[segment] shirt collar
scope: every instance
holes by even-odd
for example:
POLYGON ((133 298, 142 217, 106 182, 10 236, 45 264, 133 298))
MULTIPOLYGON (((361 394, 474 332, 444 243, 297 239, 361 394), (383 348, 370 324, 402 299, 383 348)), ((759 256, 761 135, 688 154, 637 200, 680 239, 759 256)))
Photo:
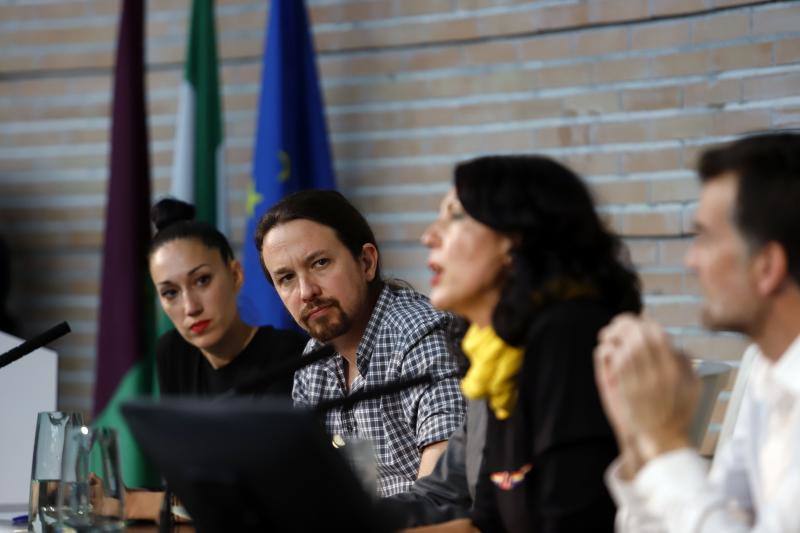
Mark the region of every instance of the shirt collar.
POLYGON ((767 359, 758 348, 757 354, 760 364, 753 368, 753 379, 756 390, 760 395, 769 394, 771 386, 776 384, 794 396, 800 397, 800 336, 798 336, 776 362, 767 359))
POLYGON ((795 395, 800 396, 800 336, 798 336, 780 358, 773 366, 774 379, 784 387, 795 395))
POLYGON ((364 376, 366 372, 366 368, 370 359, 377 341, 380 325, 387 310, 390 306, 394 298, 393 293, 385 284, 380 293, 372 312, 366 328, 356 352, 356 359, 360 374, 364 376))

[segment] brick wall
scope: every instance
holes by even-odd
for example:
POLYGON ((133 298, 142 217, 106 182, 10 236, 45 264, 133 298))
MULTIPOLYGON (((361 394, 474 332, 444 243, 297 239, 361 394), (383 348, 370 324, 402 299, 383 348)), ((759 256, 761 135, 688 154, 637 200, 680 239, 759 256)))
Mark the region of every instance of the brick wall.
MULTIPOLYGON (((746 131, 800 126, 800 3, 717 0, 308 0, 314 27, 333 149, 341 189, 364 211, 380 238, 387 270, 426 291, 425 252, 417 240, 448 186, 453 162, 489 152, 540 152, 559 158, 585 174, 610 225, 624 236, 647 289, 647 311, 669 326, 683 346, 704 357, 736 361, 744 343, 733 335, 708 335, 697 327, 698 285, 681 266, 698 189, 691 168, 699 150, 746 131)), ((118 0, 0 0, 0 231, 8 237, 15 253, 12 308, 30 334, 66 317, 76 332, 56 345, 61 352, 60 403, 66 409, 89 409, 93 374, 103 215, 107 174, 110 79, 119 4, 118 0)), ((241 247, 245 188, 249 175, 267 1, 219 0, 216 7, 221 55, 233 239, 241 247)), ((174 119, 187 22, 187 0, 148 1, 148 90, 154 179, 157 191, 166 191, 170 170, 174 119)))

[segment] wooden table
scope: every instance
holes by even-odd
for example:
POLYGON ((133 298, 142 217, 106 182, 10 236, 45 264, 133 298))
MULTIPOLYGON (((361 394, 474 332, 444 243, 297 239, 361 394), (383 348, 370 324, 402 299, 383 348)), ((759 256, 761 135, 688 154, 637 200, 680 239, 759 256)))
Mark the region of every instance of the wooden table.
MULTIPOLYGON (((17 525, 12 525, 9 517, 4 512, 0 519, 0 533, 27 533, 27 524, 17 525)), ((136 533, 159 533, 158 525, 154 523, 134 523, 125 528, 125 532, 136 533)), ((175 533, 194 533, 195 530, 193 526, 185 524, 181 524, 176 526, 171 530, 175 533)), ((15 515, 26 513, 23 510, 22 512, 15 515)))
MULTIPOLYGON (((158 533, 158 525, 154 524, 135 524, 127 527, 124 531, 134 533, 158 533)), ((177 533, 194 533, 195 530, 193 526, 184 524, 180 524, 173 527, 172 532, 177 533)))

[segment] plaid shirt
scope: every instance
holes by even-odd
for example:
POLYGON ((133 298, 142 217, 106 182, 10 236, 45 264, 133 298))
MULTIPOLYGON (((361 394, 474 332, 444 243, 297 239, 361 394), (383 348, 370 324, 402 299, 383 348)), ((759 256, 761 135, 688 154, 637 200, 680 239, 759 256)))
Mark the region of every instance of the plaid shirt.
MULTIPOLYGON (((384 497, 408 490, 417 476, 422 449, 428 445, 445 440, 461 425, 465 410, 465 406, 457 378, 448 378, 380 398, 361 402, 348 409, 333 409, 326 414, 326 428, 331 435, 370 440, 375 448, 378 471, 378 493, 384 497)), ((457 368, 457 361, 447 347, 446 330, 450 320, 448 315, 434 310, 426 298, 413 290, 384 286, 357 350, 356 359, 359 375, 352 384, 350 392, 424 374, 439 376, 453 373, 457 368)), ((346 397, 346 377, 343 359, 338 355, 306 367, 295 374, 292 398, 296 406, 314 406, 321 401, 346 397)), ((306 347, 306 353, 320 345, 312 338, 306 347)))

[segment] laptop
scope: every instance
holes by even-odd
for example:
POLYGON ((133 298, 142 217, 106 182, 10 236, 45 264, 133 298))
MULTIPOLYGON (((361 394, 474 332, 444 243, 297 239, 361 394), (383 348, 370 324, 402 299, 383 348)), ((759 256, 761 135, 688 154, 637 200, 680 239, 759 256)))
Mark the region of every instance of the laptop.
POLYGON ((167 398, 160 401, 137 400, 124 403, 122 411, 137 442, 163 475, 168 485, 191 516, 197 532, 248 531, 276 531, 287 532, 330 531, 372 532, 393 531, 395 521, 378 511, 374 496, 368 495, 341 454, 334 449, 319 417, 310 411, 293 408, 288 400, 276 398, 208 400, 167 398))

